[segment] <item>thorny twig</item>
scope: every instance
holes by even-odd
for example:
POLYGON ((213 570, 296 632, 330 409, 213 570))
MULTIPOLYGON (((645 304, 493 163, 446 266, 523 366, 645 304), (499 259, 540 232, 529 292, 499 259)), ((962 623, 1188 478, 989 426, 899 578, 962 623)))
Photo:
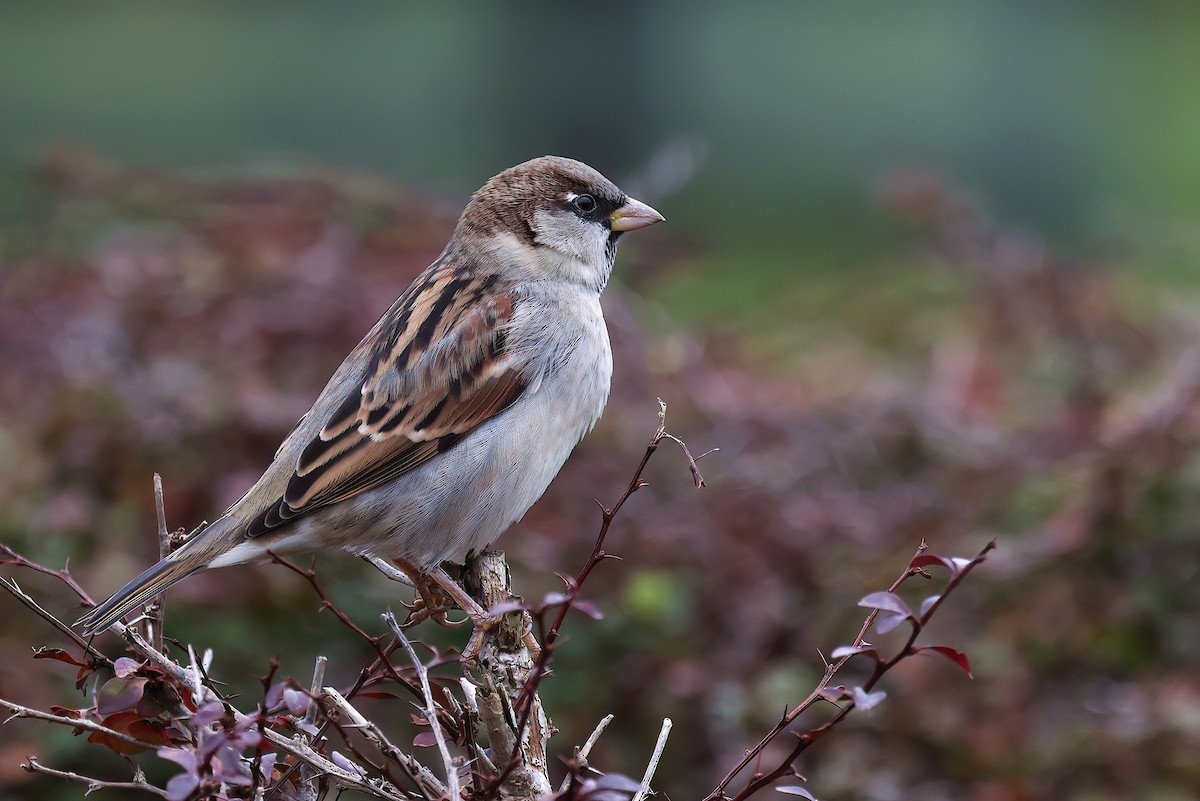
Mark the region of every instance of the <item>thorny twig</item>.
POLYGON ((6 558, 0 560, 0 564, 8 564, 32 570, 53 577, 64 583, 81 600, 89 606, 96 605, 89 595, 70 574, 69 563, 60 570, 53 569, 27 559, 7 545, 0 543, 0 553, 4 554, 6 558))
POLYGON ((577 599, 582 586, 595 567, 605 559, 618 558, 604 550, 605 541, 614 519, 632 495, 647 485, 642 476, 649 462, 665 438, 680 444, 688 461, 688 465, 697 489, 706 485, 704 479, 686 446, 681 440, 666 431, 666 404, 659 398, 659 413, 660 423, 630 481, 621 495, 611 507, 604 507, 601 503, 601 524, 591 553, 573 580, 566 580, 567 585, 564 600, 559 604, 558 611, 552 623, 542 638, 542 651, 524 691, 515 704, 516 708, 526 712, 530 695, 536 691, 549 663, 555 642, 567 615, 577 599))
MULTIPOLYGON (((370 635, 333 602, 316 576, 315 570, 303 568, 273 553, 269 553, 272 560, 303 577, 317 594, 321 601, 321 608, 330 610, 340 622, 370 646, 377 656, 371 667, 371 673, 380 669, 391 679, 409 691, 416 699, 421 700, 420 688, 410 680, 403 677, 390 662, 390 655, 399 644, 398 640, 386 646, 382 644, 384 639, 382 635, 370 635)), ((357 686, 347 693, 347 697, 353 697, 361 686, 357 686)))
MULTIPOLYGON (((601 505, 601 524, 591 553, 572 581, 560 575, 566 584, 566 589, 556 615, 549 628, 541 632, 542 649, 525 684, 513 705, 518 717, 516 736, 518 743, 523 737, 534 705, 533 701, 542 680, 547 674, 555 644, 567 615, 576 602, 583 584, 596 566, 604 560, 618 557, 605 551, 604 545, 614 519, 632 495, 647 485, 642 476, 650 460, 666 438, 680 445, 688 461, 689 468, 697 489, 706 485, 693 457, 680 439, 666 431, 666 403, 659 399, 659 424, 626 488, 611 507, 601 505)), ((504 780, 515 767, 516 751, 505 768, 492 782, 487 795, 494 795, 504 780)))
MULTIPOLYGON (((352 699, 371 682, 377 671, 381 671, 386 677, 395 681, 412 694, 419 701, 422 697, 420 689, 411 681, 403 677, 390 662, 390 654, 401 645, 398 639, 383 646, 383 636, 369 634, 334 603, 317 577, 313 567, 303 568, 276 554, 268 552, 272 561, 281 565, 305 579, 321 601, 321 608, 330 610, 340 622, 366 643, 377 655, 371 664, 361 670, 353 686, 344 692, 344 698, 352 699)), ((283 785, 299 767, 298 763, 287 768, 276 783, 277 788, 283 785)), ((317 742, 334 723, 327 718, 311 738, 317 742)), ((353 748, 347 738, 347 746, 353 748)))
MULTIPOLYGON (((851 698, 826 722, 807 732, 798 735, 790 751, 775 768, 764 773, 757 769, 743 788, 733 796, 727 795, 726 789, 750 763, 759 760, 767 746, 773 742, 804 712, 825 698, 825 692, 834 676, 856 653, 847 654, 827 663, 824 674, 812 692, 798 705, 786 713, 776 724, 722 779, 703 801, 743 801, 778 779, 791 773, 793 764, 805 750, 849 715, 857 705, 851 698)), ((911 632, 906 642, 889 660, 878 660, 872 673, 862 686, 863 692, 870 692, 883 676, 902 660, 914 655, 913 645, 928 622, 948 596, 973 569, 984 561, 988 553, 996 547, 993 539, 972 559, 959 566, 942 592, 921 614, 910 618, 911 632)), ((928 548, 923 540, 903 573, 891 584, 887 592, 893 593, 908 579, 917 575, 928 576, 919 560, 928 548)), ((864 621, 849 651, 865 646, 865 637, 879 615, 879 609, 873 609, 864 621)))
POLYGON ((88 658, 98 664, 111 665, 111 661, 102 653, 68 626, 43 607, 27 593, 12 579, 0 577, 0 585, 25 606, 49 623, 74 642, 87 654, 88 658))

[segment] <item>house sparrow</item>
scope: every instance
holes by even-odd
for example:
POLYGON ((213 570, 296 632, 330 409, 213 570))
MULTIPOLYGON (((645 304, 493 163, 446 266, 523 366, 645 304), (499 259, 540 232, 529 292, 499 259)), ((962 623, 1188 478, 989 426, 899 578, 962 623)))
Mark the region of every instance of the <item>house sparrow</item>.
POLYGON ((312 406, 285 439, 262 477, 223 515, 180 548, 138 576, 79 620, 87 634, 98 632, 191 573, 253 561, 266 555, 338 548, 376 561, 392 560, 421 587, 432 578, 465 609, 473 602, 440 566, 487 547, 541 496, 576 444, 592 429, 606 404, 612 369, 611 349, 598 297, 609 279, 620 234, 664 220, 656 210, 628 196, 593 168, 567 158, 542 156, 493 176, 469 201, 444 251, 406 290, 337 369, 312 406))

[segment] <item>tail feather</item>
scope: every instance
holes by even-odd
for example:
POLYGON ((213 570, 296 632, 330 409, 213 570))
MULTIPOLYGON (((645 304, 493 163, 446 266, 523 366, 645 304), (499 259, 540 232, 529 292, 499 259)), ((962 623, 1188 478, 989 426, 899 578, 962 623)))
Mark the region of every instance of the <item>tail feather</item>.
POLYGON ((76 625, 82 625, 84 634, 89 636, 104 631, 120 618, 184 578, 206 567, 205 560, 197 559, 194 551, 189 555, 186 549, 155 564, 125 585, 106 600, 76 621, 76 625))

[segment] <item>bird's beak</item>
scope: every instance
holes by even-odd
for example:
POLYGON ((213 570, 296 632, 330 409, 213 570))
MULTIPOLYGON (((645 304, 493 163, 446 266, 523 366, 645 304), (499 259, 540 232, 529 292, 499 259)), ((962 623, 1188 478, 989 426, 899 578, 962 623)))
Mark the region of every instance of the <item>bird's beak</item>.
POLYGON ((610 216, 611 230, 620 232, 636 230, 666 220, 661 214, 648 205, 632 198, 627 198, 625 203, 614 211, 610 216))

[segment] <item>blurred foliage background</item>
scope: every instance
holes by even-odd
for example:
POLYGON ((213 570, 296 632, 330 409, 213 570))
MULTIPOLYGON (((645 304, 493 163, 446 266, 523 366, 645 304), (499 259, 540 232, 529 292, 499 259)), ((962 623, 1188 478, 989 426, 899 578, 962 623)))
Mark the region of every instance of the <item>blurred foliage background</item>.
MULTIPOLYGON (((697 450, 723 449, 703 465, 711 487, 698 494, 672 453, 656 457, 651 488, 628 506, 611 543, 627 561, 604 565, 589 587, 607 620, 574 619, 546 696, 565 753, 608 711, 618 715, 593 762, 638 775, 663 715, 677 720, 657 784, 675 799, 702 793, 818 676, 819 658, 856 631, 856 599, 888 582, 922 536, 939 552, 972 554, 993 535, 1001 548, 944 611, 937 635, 971 653, 974 683, 943 663, 920 659, 888 676, 889 701, 810 751, 800 768, 821 799, 1187 799, 1200 784, 1200 659, 1193 630, 1200 608, 1197 439, 1200 168, 1200 6, 1187 2, 953 2, 724 5, 670 0, 603 4, 211 3, 5 4, 0 18, 0 539, 54 565, 64 562, 99 596, 154 558, 151 472, 164 474, 170 525, 191 527, 240 495, 354 341, 440 248, 466 195, 497 170, 544 152, 583 158, 662 210, 671 222, 628 241, 606 300, 618 366, 609 413, 526 520, 504 539, 520 590, 534 598, 583 561, 598 521, 591 499, 617 496, 655 425, 656 396, 669 402, 672 428, 697 450)), ((368 655, 340 631, 300 580, 279 567, 244 567, 194 579, 172 591, 168 615, 175 637, 216 648, 215 672, 248 694, 271 654, 298 677, 326 652, 334 680, 351 679, 368 655)), ((24 757, 119 778, 129 769, 68 733, 17 721, 0 729, 0 797, 77 798, 82 788, 33 780, 17 767, 24 757)), ((84 705, 60 665, 29 660, 29 645, 56 644, 40 623, 9 603, 0 637, 0 695, 39 705, 84 705)), ((353 560, 324 555, 318 569, 340 602, 368 624, 396 590, 353 560)), ((22 574, 21 581, 66 618, 75 614, 53 583, 22 574)), ((380 703, 377 716, 404 721, 409 710, 380 703)), ((431 641, 457 643, 458 632, 422 631, 431 641)), ((151 777, 171 770, 150 756, 151 777)))

